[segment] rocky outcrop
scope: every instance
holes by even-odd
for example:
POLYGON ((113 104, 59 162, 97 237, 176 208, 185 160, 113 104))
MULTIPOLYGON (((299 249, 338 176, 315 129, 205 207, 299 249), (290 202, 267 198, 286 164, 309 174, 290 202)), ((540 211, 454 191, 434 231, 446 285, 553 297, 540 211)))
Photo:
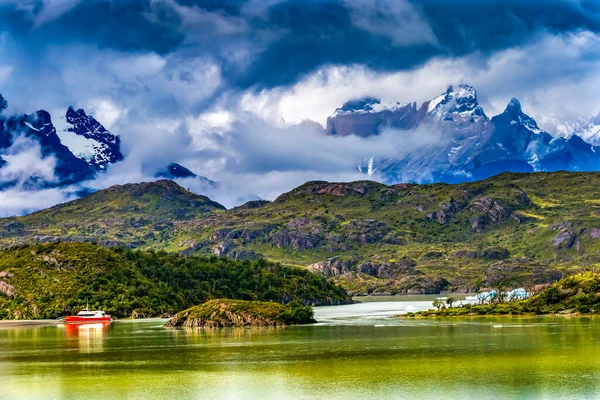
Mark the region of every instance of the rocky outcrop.
POLYGON ((508 258, 510 254, 508 250, 501 247, 495 247, 493 248, 485 249, 480 251, 462 250, 457 251, 452 254, 454 257, 467 258, 477 259, 494 260, 500 260, 508 258))
POLYGON ((16 289, 11 285, 5 282, 0 280, 0 294, 5 295, 3 296, 11 297, 15 295, 16 293, 16 289))
POLYGON ((600 239, 600 228, 594 228, 590 230, 589 233, 590 236, 595 239, 600 239))
POLYGON ((321 235, 316 235, 293 230, 284 229, 271 235, 271 243, 279 248, 286 247, 290 247, 294 250, 303 250, 316 248, 321 243, 322 239, 321 235))
POLYGON ((220 257, 224 257, 225 256, 231 251, 233 247, 233 243, 232 242, 227 240, 228 241, 225 241, 221 242, 214 246, 213 251, 214 254, 220 257))
POLYGON ((265 226, 258 226, 250 227, 243 229, 237 229, 223 228, 215 231, 211 237, 212 241, 241 239, 242 242, 252 242, 260 237, 265 236, 269 233, 276 229, 278 225, 270 224, 265 226))
POLYGON ((363 220, 353 220, 348 224, 343 227, 344 233, 347 239, 350 241, 363 245, 376 242, 384 238, 392 229, 386 223, 371 219, 365 219, 363 220))
POLYGON ((379 278, 388 279, 397 279, 402 276, 413 275, 425 275, 421 272, 415 270, 416 263, 413 259, 405 258, 397 262, 391 263, 380 263, 366 262, 357 266, 357 272, 379 278))
MULTIPOLYGON (((521 190, 513 189, 510 193, 512 197, 509 205, 506 201, 499 200, 489 196, 483 196, 473 201, 469 208, 470 212, 479 214, 470 218, 471 227, 474 232, 483 232, 492 223, 498 224, 506 221, 514 216, 514 211, 519 208, 528 206, 532 203, 526 193, 521 190)), ((515 217, 519 223, 520 219, 515 217)))
POLYGON ((306 268, 310 271, 318 274, 328 278, 342 275, 351 272, 351 262, 347 261, 340 260, 336 258, 330 258, 328 260, 310 265, 306 268))
POLYGON ((566 249, 570 249, 575 244, 577 237, 574 227, 573 223, 569 221, 553 225, 548 228, 549 230, 553 230, 559 233, 551 239, 551 245, 557 248, 566 249))

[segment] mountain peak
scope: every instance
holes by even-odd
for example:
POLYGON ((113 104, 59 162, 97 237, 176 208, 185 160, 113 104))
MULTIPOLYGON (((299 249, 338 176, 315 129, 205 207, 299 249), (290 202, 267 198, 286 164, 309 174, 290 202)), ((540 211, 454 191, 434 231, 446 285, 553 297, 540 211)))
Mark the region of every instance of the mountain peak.
POLYGON ((5 109, 6 109, 8 105, 7 102, 2 95, 1 93, 0 95, 0 113, 5 109))
POLYGON ((184 178, 193 178, 198 176, 190 170, 183 166, 177 163, 170 163, 167 167, 160 170, 155 174, 155 177, 160 177, 169 179, 184 178))
POLYGON ((61 141, 78 157, 86 161, 93 168, 98 171, 105 170, 107 165, 120 161, 124 158, 120 150, 120 138, 109 131, 92 116, 86 114, 85 110, 81 109, 75 110, 71 105, 67 111, 65 116, 54 123, 57 127, 57 133, 60 137, 61 141))
POLYGON ((521 114, 522 112, 522 108, 521 104, 519 100, 513 97, 508 104, 505 110, 505 113, 510 113, 521 114))
POLYGON ((478 117, 484 119, 488 119, 478 102, 477 93, 473 86, 465 84, 461 84, 455 87, 449 85, 446 92, 436 97, 430 101, 427 106, 427 114, 440 119, 445 119, 454 120, 451 114, 457 114, 463 118, 473 118, 478 117))

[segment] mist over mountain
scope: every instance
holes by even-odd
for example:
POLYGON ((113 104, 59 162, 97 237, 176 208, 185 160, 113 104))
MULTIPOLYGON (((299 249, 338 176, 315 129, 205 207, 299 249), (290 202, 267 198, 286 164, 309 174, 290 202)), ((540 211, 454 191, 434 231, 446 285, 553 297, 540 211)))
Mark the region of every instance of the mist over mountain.
MULTIPOLYGON (((573 132, 567 135, 557 130, 554 135, 542 130, 534 119, 525 113, 518 99, 512 98, 502 113, 489 118, 479 103, 477 91, 472 86, 461 84, 448 87, 445 92, 421 104, 384 101, 371 97, 347 101, 327 119, 326 129, 308 119, 297 126, 289 126, 274 135, 293 134, 297 139, 310 140, 310 145, 337 152, 342 162, 334 167, 355 179, 361 175, 390 184, 409 182, 420 183, 437 182, 458 183, 484 179, 503 172, 594 171, 600 169, 600 152, 594 135, 597 117, 584 124, 569 124, 573 132)), ((122 150, 121 138, 104 127, 101 122, 81 109, 69 107, 64 115, 51 116, 45 109, 22 115, 5 115, 0 118, 0 141, 3 157, 0 161, 0 187, 34 192, 51 188, 63 190, 71 196, 103 188, 115 165, 128 161, 122 150), (20 159, 34 148, 45 167, 20 165, 20 159)), ((221 183, 199 175, 181 164, 172 163, 148 169, 135 180, 147 177, 174 179, 195 191, 216 198, 231 207, 252 199, 262 199, 238 177, 233 176, 221 183)), ((286 168, 286 143, 278 147, 282 155, 279 168, 286 168)), ((253 154, 253 147, 261 143, 253 140, 239 149, 253 154)), ((258 167, 240 165, 240 172, 258 167)), ((247 121, 237 129, 252 129, 247 121)), ((299 149, 292 144, 291 151, 299 149)))

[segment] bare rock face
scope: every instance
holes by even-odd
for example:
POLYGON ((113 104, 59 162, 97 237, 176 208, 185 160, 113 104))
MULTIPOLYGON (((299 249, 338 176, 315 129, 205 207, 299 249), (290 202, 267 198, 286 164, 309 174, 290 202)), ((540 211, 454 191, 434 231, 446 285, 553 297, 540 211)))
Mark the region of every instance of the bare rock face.
POLYGON ((11 297, 15 295, 16 293, 16 291, 14 287, 3 281, 0 281, 0 294, 2 294, 8 297, 11 297))
POLYGON ((287 227, 292 230, 299 230, 311 232, 317 234, 321 233, 322 229, 319 223, 313 221, 306 217, 296 218, 291 220, 287 223, 287 227))
MULTIPOLYGON (((471 212, 479 214, 470 219, 472 230, 476 232, 482 232, 492 223, 501 223, 507 220, 513 216, 514 209, 502 201, 487 196, 474 200, 469 209, 471 212)), ((525 193, 525 197, 519 197, 519 203, 526 204, 529 200, 525 193)))
POLYGON ((351 272, 351 264, 349 261, 345 261, 339 260, 335 258, 332 258, 325 261, 313 264, 308 266, 307 269, 312 272, 321 275, 325 277, 333 277, 343 275, 347 273, 351 272))
POLYGON ((293 231, 286 229, 282 230, 271 235, 271 243, 279 248, 286 247, 290 247, 295 250, 302 250, 316 248, 322 240, 322 236, 297 231, 293 231))
POLYGON ((574 231, 566 230, 561 232, 557 235, 551 240, 551 244, 555 247, 568 249, 572 247, 575 242, 576 238, 574 231))
POLYGON ((15 233, 21 233, 24 228, 23 224, 16 221, 12 222, 7 224, 1 229, 5 232, 14 234, 15 233))
POLYGON ((415 270, 416 263, 413 259, 406 258, 394 263, 379 263, 368 262, 360 264, 357 268, 357 272, 379 278, 388 279, 396 279, 402 276, 413 275, 424 275, 422 272, 415 270))
POLYGON ((373 243, 382 239, 392 230, 387 224, 376 220, 366 219, 364 220, 353 220, 348 224, 344 226, 345 235, 350 241, 364 245, 369 243, 373 243))
POLYGON ((225 256, 231 251, 233 247, 233 243, 230 241, 226 240, 226 241, 221 242, 214 246, 213 251, 214 254, 220 257, 224 257, 225 256))
POLYGON ((244 242, 251 242, 261 237, 266 235, 270 232, 277 228, 277 226, 273 224, 265 226, 258 226, 250 227, 243 229, 237 229, 223 228, 215 231, 211 237, 211 241, 230 240, 240 239, 244 242))
POLYGON ((558 232, 556 236, 551 239, 551 245, 557 248, 569 249, 575 244, 577 237, 575 232, 573 224, 570 220, 559 224, 553 225, 548 228, 550 230, 554 230, 558 232))
POLYGON ((594 228, 590 230, 589 234, 592 238, 596 239, 600 239, 600 228, 594 228))
POLYGON ((504 248, 500 247, 494 247, 479 251, 461 250, 454 252, 452 255, 456 257, 469 258, 475 259, 496 260, 500 260, 508 258, 510 254, 508 250, 504 248))
POLYGON ((379 134, 381 129, 389 127, 397 129, 412 129, 419 125, 425 114, 425 106, 418 110, 415 103, 403 105, 395 104, 386 105, 377 99, 369 98, 349 101, 337 110, 335 114, 327 119, 327 133, 336 136, 347 136, 352 134, 363 137, 373 136, 379 134))

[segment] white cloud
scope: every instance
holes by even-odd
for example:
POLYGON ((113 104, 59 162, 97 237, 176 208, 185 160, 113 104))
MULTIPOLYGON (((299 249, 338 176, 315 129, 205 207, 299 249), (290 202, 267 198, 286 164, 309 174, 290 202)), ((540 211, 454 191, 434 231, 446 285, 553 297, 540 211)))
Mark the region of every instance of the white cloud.
POLYGON ((34 27, 36 28, 44 24, 52 21, 58 18, 72 9, 79 4, 82 0, 43 0, 43 5, 38 13, 34 15, 34 27))
POLYGON ((35 211, 68 201, 75 197, 64 189, 44 189, 36 191, 29 190, 25 190, 20 187, 5 189, 0 197, 0 217, 8 217, 18 215, 35 211))
POLYGON ((404 0, 347 0, 343 3, 351 10, 350 17, 353 24, 357 27, 373 34, 382 36, 390 39, 393 44, 397 46, 405 46, 419 44, 436 44, 437 40, 435 35, 425 18, 414 5, 404 0))
POLYGON ((13 67, 11 66, 0 66, 0 83, 3 83, 8 80, 11 76, 13 69, 13 67))
POLYGON ((51 182, 55 181, 54 170, 56 166, 56 159, 53 157, 42 158, 41 149, 39 143, 26 137, 20 136, 15 141, 12 146, 0 153, 2 157, 7 163, 4 167, 0 168, 0 182, 8 182, 15 181, 19 184, 23 184, 31 178, 40 178, 47 182, 51 182))
POLYGON ((129 109, 123 109, 114 104, 110 99, 90 99, 86 108, 88 114, 94 116, 96 120, 101 121, 101 123, 106 129, 111 130, 114 125, 122 115, 127 113, 129 109))

